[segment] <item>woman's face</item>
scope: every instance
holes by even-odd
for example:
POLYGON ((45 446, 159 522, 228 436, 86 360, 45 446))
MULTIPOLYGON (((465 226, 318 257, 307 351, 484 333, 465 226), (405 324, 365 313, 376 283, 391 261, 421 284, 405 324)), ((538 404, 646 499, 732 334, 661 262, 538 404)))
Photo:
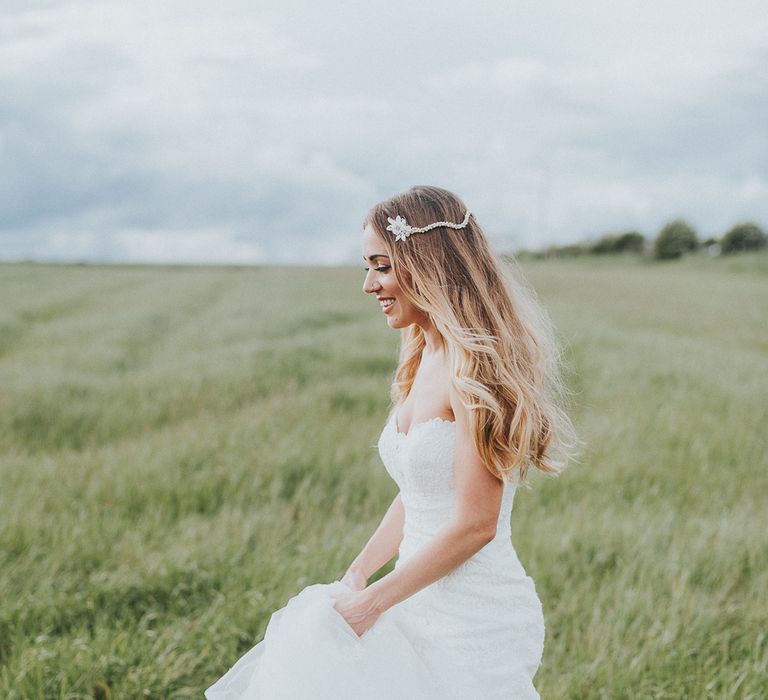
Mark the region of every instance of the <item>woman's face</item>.
POLYGON ((366 274, 363 286, 364 293, 375 295, 378 301, 390 327, 399 329, 404 328, 414 323, 423 324, 427 321, 427 314, 405 299, 391 266, 391 261, 373 228, 369 225, 364 228, 363 239, 363 257, 365 261, 366 274))

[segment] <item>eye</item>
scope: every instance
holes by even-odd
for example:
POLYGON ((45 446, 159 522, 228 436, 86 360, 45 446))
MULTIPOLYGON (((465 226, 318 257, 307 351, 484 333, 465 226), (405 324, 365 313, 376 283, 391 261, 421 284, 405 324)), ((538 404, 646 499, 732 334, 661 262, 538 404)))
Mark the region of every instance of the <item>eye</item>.
MULTIPOLYGON (((385 272, 390 269, 390 266, 381 266, 373 269, 375 269, 375 271, 381 272, 385 272)), ((370 269, 367 267, 363 267, 364 271, 368 271, 370 269)))

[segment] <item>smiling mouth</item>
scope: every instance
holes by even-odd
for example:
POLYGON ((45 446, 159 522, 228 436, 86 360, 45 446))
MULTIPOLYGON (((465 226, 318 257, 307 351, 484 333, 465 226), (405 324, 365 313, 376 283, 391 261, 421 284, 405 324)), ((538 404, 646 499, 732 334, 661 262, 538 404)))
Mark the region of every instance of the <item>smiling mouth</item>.
POLYGON ((386 314, 388 313, 395 302, 395 298, 387 298, 379 301, 381 308, 382 312, 386 314))

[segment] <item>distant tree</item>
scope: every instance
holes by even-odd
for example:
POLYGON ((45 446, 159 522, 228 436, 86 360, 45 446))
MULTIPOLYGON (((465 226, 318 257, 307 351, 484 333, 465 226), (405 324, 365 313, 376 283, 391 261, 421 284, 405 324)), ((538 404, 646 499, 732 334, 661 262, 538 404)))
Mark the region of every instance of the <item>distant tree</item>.
POLYGON ((612 235, 605 235, 590 245, 589 252, 596 254, 604 254, 616 252, 615 248, 616 242, 616 237, 612 235))
POLYGON ((621 234, 616 237, 614 245, 614 250, 619 253, 626 252, 642 253, 645 247, 645 238, 641 233, 634 231, 630 231, 621 234))
POLYGON ((724 254, 760 249, 766 246, 767 236, 755 223, 741 223, 730 229, 723 237, 721 245, 721 252, 724 254))
POLYGON ((588 252, 587 247, 583 244, 575 243, 558 247, 554 253, 559 257, 573 257, 582 255, 588 252))
POLYGON ((574 257, 581 255, 589 251, 584 244, 577 243, 560 246, 554 245, 549 246, 543 251, 543 255, 548 258, 574 257))
POLYGON ((588 251, 593 254, 611 254, 629 252, 634 252, 639 253, 643 251, 645 243, 643 235, 634 231, 617 234, 606 234, 593 243, 589 244, 588 251))
POLYGON ((686 252, 697 249, 698 241, 695 231, 683 219, 676 219, 666 224, 662 229, 656 239, 654 251, 657 258, 662 259, 668 259, 679 258, 686 252))

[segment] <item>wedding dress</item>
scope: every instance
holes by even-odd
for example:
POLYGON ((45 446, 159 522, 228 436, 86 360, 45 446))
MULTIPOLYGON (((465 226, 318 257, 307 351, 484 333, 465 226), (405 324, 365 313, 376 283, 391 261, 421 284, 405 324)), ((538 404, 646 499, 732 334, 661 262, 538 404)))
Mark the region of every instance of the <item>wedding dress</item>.
MULTIPOLYGON (((505 484, 495 539, 450 573, 384 612, 360 638, 334 607, 334 596, 350 591, 341 581, 309 585, 270 617, 264 640, 245 653, 225 675, 205 691, 206 700, 526 700, 540 697, 531 682, 542 657, 545 621, 532 579, 526 575, 511 542, 510 519, 516 485, 505 484)), ((379 437, 378 448, 384 466, 399 487, 405 513, 404 532, 395 567, 402 565, 449 520, 454 506, 453 463, 455 443, 455 422, 435 418, 413 425, 407 434, 399 432, 394 411, 379 437)))

